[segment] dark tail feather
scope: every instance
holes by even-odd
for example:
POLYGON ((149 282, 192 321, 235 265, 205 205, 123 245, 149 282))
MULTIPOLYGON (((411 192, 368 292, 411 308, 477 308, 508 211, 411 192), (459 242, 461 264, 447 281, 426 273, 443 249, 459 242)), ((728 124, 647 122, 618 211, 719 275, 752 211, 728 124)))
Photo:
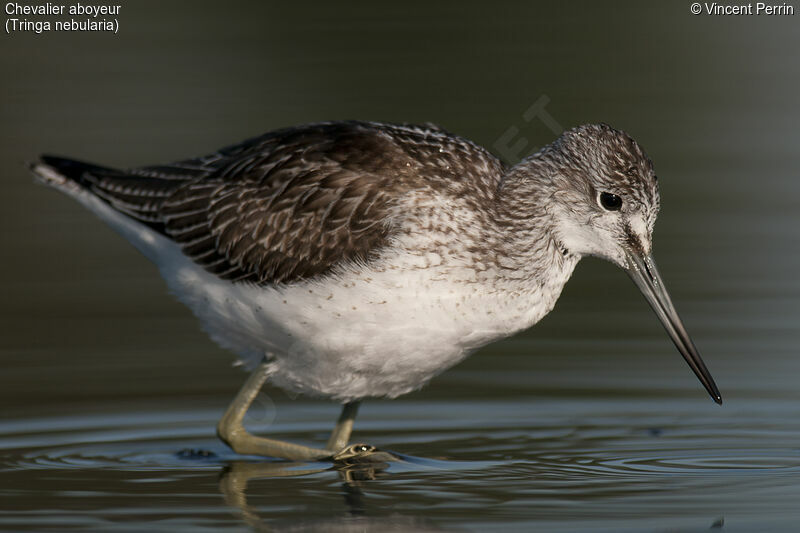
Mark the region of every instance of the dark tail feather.
POLYGON ((48 155, 41 155, 41 162, 53 168, 60 174, 66 178, 75 182, 85 187, 90 186, 86 179, 87 174, 103 175, 106 174, 120 174, 120 172, 110 168, 71 159, 48 155))
POLYGON ((123 171, 71 159, 47 155, 41 155, 41 163, 32 164, 31 168, 44 182, 63 190, 69 190, 69 183, 93 194, 117 210, 141 222, 162 233, 164 232, 164 225, 159 212, 160 206, 164 199, 170 196, 182 183, 178 181, 137 175, 130 171, 123 171), (48 174, 48 170, 58 175, 48 174))

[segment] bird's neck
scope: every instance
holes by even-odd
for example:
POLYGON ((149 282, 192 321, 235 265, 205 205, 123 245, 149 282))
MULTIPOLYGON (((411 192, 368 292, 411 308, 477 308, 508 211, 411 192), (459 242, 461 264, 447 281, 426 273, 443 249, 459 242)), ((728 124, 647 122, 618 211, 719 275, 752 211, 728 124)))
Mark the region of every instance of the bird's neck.
POLYGON ((516 167, 508 172, 490 204, 491 208, 483 211, 482 230, 476 234, 465 228, 464 236, 469 235, 470 264, 475 265, 474 277, 487 294, 493 294, 517 309, 526 309, 514 329, 530 326, 551 310, 580 258, 564 248, 555 231, 556 222, 548 207, 552 186, 545 177, 528 172, 522 173, 516 167))
POLYGON ((561 247, 554 230, 555 223, 545 203, 549 194, 547 188, 519 182, 513 174, 497 191, 491 208, 481 210, 481 221, 471 221, 472 227, 465 227, 454 235, 464 253, 463 270, 455 269, 448 275, 448 279, 458 278, 470 288, 474 298, 466 303, 476 321, 469 326, 474 330, 474 346, 526 329, 536 323, 552 309, 579 259, 561 247), (475 226, 480 226, 480 231, 475 232, 475 226))
POLYGON ((551 267, 560 268, 571 263, 573 267, 579 258, 570 251, 559 238, 556 215, 551 208, 556 187, 550 177, 553 169, 548 168, 547 160, 538 159, 534 156, 518 164, 507 172, 496 192, 495 214, 490 227, 492 232, 501 237, 500 245, 505 256, 516 263, 521 272, 532 268, 551 267))

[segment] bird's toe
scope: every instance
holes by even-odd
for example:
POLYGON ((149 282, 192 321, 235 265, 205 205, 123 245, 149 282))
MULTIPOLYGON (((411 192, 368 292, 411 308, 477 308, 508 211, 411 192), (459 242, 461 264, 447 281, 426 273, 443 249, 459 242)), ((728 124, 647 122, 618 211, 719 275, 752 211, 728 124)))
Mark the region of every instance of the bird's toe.
POLYGON ((391 462, 400 460, 400 458, 390 452, 380 450, 374 446, 361 443, 348 445, 338 452, 333 455, 333 462, 346 464, 363 463, 380 463, 391 462))

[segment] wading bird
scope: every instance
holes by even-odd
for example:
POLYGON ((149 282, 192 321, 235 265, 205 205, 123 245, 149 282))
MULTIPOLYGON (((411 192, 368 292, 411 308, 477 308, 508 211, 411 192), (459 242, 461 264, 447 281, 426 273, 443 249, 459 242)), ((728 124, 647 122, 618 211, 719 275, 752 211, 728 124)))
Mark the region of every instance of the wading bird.
POLYGON ((626 270, 655 311, 676 346, 714 400, 721 404, 721 395, 675 311, 652 257, 652 233, 659 206, 658 186, 651 161, 631 137, 606 125, 586 125, 564 132, 556 141, 511 168, 477 145, 437 127, 349 121, 321 123, 278 130, 196 159, 123 171, 47 155, 31 167, 39 180, 77 199, 125 237, 157 265, 174 295, 192 310, 214 341, 236 353, 253 372, 218 424, 218 434, 235 452, 298 460, 348 459, 376 453, 370 445, 348 444, 359 401, 369 397, 394 397, 413 391, 481 346, 532 326, 551 310, 578 261, 586 255, 604 258, 626 270), (249 434, 241 422, 253 399, 267 380, 289 391, 343 402, 343 412, 325 448, 315 448, 249 434))

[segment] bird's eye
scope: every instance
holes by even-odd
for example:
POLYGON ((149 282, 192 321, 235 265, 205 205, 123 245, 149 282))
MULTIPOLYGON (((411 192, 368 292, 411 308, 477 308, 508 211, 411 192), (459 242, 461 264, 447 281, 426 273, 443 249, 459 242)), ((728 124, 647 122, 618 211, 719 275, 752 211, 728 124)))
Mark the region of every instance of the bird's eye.
POLYGON ((620 209, 622 205, 622 199, 617 195, 611 193, 605 192, 600 193, 600 203, 603 208, 609 211, 615 211, 620 209))

